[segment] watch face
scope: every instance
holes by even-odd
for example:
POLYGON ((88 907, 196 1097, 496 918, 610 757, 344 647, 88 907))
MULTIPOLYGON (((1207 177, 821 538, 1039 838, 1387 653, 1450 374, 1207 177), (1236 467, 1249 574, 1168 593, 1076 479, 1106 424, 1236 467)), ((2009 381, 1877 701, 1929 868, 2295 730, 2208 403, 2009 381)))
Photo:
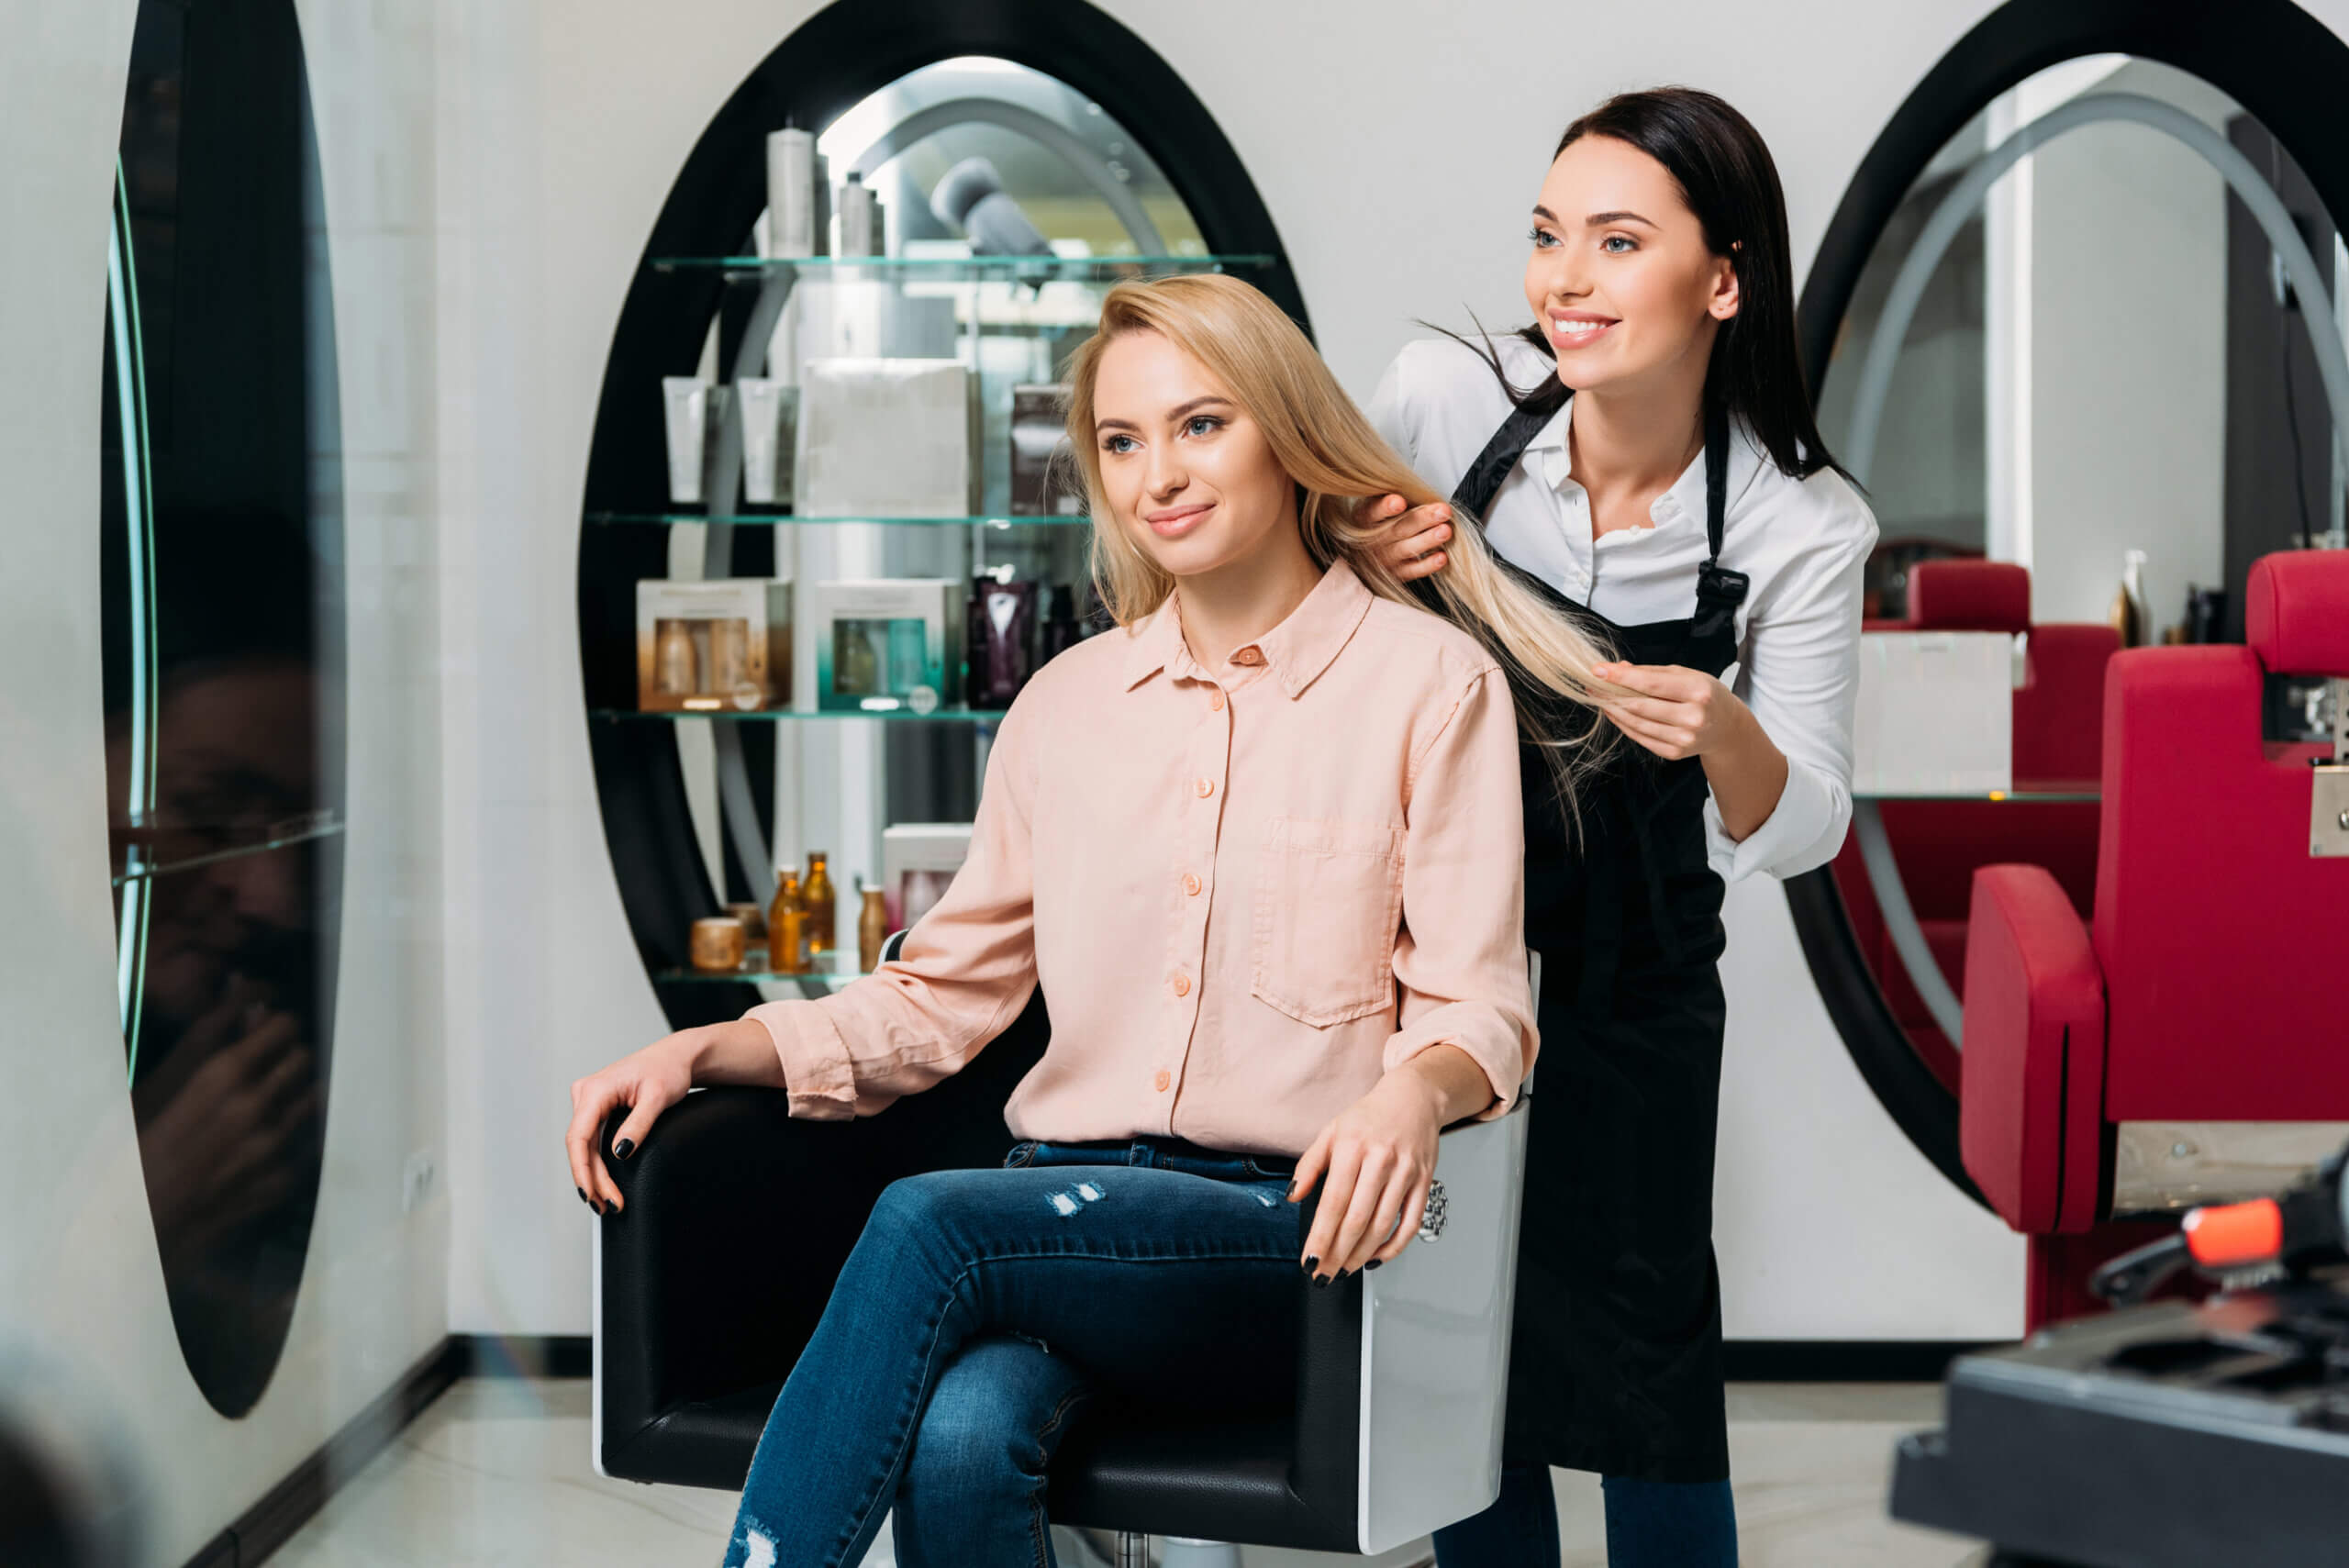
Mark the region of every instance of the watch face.
POLYGON ((940 706, 940 697, 935 688, 925 684, 913 686, 907 694, 907 704, 910 710, 918 715, 927 715, 935 711, 940 706))

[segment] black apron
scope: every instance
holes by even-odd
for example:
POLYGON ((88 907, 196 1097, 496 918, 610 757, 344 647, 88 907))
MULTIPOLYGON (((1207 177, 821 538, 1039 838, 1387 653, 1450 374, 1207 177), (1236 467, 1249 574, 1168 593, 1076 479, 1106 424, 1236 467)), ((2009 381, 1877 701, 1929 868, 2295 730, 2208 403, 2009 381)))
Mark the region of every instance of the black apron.
MULTIPOLYGON (((1710 1238, 1713 1165, 1725 1008, 1718 971, 1724 885, 1709 865, 1705 775, 1698 759, 1666 762, 1621 739, 1605 772, 1578 790, 1575 823, 1561 809, 1549 765, 1530 747, 1520 753, 1527 845, 1526 941, 1542 957, 1539 1057, 1523 1205, 1505 1452, 1508 1458, 1649 1481, 1713 1481, 1728 1476, 1718 1277, 1710 1238)), ((1719 678, 1738 655, 1734 612, 1748 590, 1745 575, 1720 568, 1726 499, 1728 420, 1715 408, 1706 427, 1708 552, 1690 618, 1619 627, 1520 570, 1510 574, 1582 621, 1628 662, 1688 667, 1719 678)), ((1546 397, 1505 421, 1463 479, 1454 502, 1478 520, 1526 447, 1562 405, 1546 397)))

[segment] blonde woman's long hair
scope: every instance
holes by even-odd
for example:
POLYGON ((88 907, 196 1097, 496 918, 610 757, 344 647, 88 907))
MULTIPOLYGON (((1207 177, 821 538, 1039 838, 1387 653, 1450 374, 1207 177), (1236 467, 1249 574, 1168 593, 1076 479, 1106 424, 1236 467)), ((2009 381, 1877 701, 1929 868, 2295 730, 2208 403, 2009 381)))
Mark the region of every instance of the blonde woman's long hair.
POLYGON ((1410 507, 1442 501, 1379 437, 1295 323, 1262 292, 1229 274, 1188 274, 1118 284, 1106 295, 1098 328, 1071 361, 1067 429, 1095 517, 1090 567, 1100 599, 1119 627, 1130 627, 1163 604, 1175 582, 1117 521, 1108 502, 1095 428, 1095 388, 1103 352, 1117 338, 1143 330, 1157 333, 1206 366, 1264 432, 1277 462, 1297 487, 1302 540, 1318 566, 1342 561, 1377 596, 1437 613, 1475 638, 1508 676, 1521 738, 1542 748, 1570 821, 1577 781, 1601 761, 1613 733, 1588 704, 1623 690, 1592 673, 1606 656, 1582 627, 1523 582, 1488 549, 1478 520, 1458 517, 1443 570, 1408 585, 1387 566, 1380 545, 1387 522, 1358 520, 1364 503, 1398 494, 1410 507))

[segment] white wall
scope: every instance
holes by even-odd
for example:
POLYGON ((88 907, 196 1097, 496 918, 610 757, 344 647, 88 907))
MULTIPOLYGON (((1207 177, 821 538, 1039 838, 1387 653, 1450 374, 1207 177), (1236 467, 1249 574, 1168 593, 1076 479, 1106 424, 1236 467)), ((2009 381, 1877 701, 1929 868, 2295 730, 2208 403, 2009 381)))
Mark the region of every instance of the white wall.
MULTIPOLYGON (((464 549, 508 564, 475 610, 447 609, 444 643, 453 693, 448 737, 452 968, 450 1022, 454 1222, 450 1311, 457 1329, 581 1332, 588 1327, 588 1227, 557 1153, 572 1079, 655 1037, 663 1024, 631 949, 604 850, 587 757, 569 590, 592 419, 613 323, 661 201, 706 121, 759 60, 817 7, 803 0, 687 0, 654 10, 623 0, 541 5, 535 44, 506 39, 473 96, 500 106, 499 136, 466 147, 472 180, 517 180, 507 195, 530 228, 498 276, 478 278, 474 320, 525 356, 528 405, 485 411, 509 424, 519 474, 483 462, 474 494, 442 491, 451 562, 464 549), (525 589, 532 573, 562 591, 525 589)), ((1360 396, 1420 318, 1511 324, 1520 317, 1523 215, 1564 121, 1610 90, 1669 81, 1702 83, 1737 102, 1771 140, 1786 181, 1796 253, 1808 260, 1859 159, 1912 85, 1987 6, 1969 0, 1880 6, 1855 0, 1806 0, 1776 12, 1758 36, 1748 13, 1689 2, 1617 10, 1598 47, 1550 0, 1493 0, 1439 17, 1407 0, 1330 7, 1218 0, 1180 7, 1123 0, 1108 6, 1179 71, 1232 141, 1280 227, 1326 355, 1360 396)), ((1816 998, 1781 895, 1766 885, 1737 890, 1727 967, 1732 1006, 1722 1122, 1720 1233, 1730 1332, 1746 1337, 2003 1335, 2020 1327, 2021 1245, 1946 1188, 1869 1099, 1816 998)))
POLYGON ((133 7, 129 0, 7 6, 0 86, 0 1143, 20 1174, 0 1226, 0 1357, 56 1368, 117 1425, 150 1485, 151 1562, 179 1563, 382 1391, 446 1333, 449 1204, 440 1184, 404 1212, 401 1173, 414 1153, 446 1167, 440 1005, 440 684, 432 494, 434 250, 429 14, 349 0, 301 4, 317 119, 338 327, 349 571, 349 813, 341 952, 323 1182, 289 1340, 269 1390, 248 1418, 230 1424, 207 1407, 184 1366, 167 1306, 133 1129, 115 998, 98 641, 100 339, 110 200, 133 7))

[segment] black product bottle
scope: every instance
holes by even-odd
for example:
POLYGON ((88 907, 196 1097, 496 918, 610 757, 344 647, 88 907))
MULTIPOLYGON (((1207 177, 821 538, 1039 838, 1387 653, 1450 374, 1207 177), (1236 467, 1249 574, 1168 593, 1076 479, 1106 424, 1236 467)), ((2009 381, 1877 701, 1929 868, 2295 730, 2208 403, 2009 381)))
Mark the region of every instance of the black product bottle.
POLYGON ((1054 584, 1050 588, 1048 615, 1041 629, 1041 662, 1048 662, 1075 644, 1081 635, 1075 615, 1074 589, 1065 584, 1054 584))
POLYGON ((985 592, 994 584, 991 577, 980 576, 974 579, 966 604, 965 627, 963 699, 968 707, 977 710, 988 706, 983 693, 986 664, 985 592))
POLYGON ((981 594, 985 642, 982 662, 981 699, 988 708, 1008 708, 1032 673, 1035 664, 1038 584, 1031 581, 987 584, 981 594))

